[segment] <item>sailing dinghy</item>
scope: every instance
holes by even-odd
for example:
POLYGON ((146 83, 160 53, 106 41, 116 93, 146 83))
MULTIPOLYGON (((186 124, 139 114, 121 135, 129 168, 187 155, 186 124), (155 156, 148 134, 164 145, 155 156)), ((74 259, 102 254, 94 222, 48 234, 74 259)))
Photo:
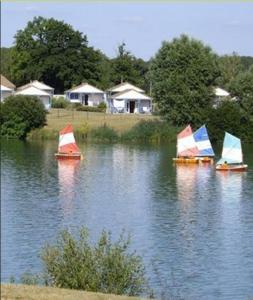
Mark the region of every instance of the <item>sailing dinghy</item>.
POLYGON ((76 143, 73 132, 73 128, 71 124, 68 124, 67 126, 60 131, 59 139, 58 152, 54 156, 58 159, 81 159, 82 157, 80 150, 76 143))
POLYGON ((213 163, 214 152, 211 144, 209 138, 205 124, 198 129, 198 130, 193 133, 194 140, 195 140, 198 151, 197 157, 199 158, 200 162, 207 163, 213 163))
POLYGON ((199 152, 194 139, 192 129, 190 125, 189 124, 186 128, 177 135, 177 158, 173 158, 174 163, 197 163, 199 162, 199 158, 195 157, 197 156, 199 152))
POLYGON ((217 163, 216 166, 216 170, 223 171, 246 171, 248 166, 245 164, 243 164, 243 157, 242 153, 241 140, 233 135, 226 132, 223 144, 222 157, 217 163))

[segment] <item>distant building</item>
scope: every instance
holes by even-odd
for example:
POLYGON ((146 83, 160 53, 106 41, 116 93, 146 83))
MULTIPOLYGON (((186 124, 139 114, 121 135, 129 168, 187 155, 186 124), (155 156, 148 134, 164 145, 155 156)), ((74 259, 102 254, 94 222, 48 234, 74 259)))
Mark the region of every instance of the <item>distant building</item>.
POLYGON ((29 83, 24 85, 17 88, 17 91, 20 91, 29 87, 34 87, 43 91, 44 91, 52 96, 54 95, 54 88, 50 87, 52 86, 47 85, 44 83, 37 80, 34 80, 29 83))
POLYGON ((65 92, 66 96, 66 100, 70 101, 72 103, 81 103, 82 105, 93 106, 98 106, 100 103, 105 102, 106 98, 105 92, 87 83, 83 83, 79 85, 68 90, 65 92))
POLYGON ((124 82, 107 90, 107 101, 109 109, 108 108, 109 112, 114 113, 150 113, 152 110, 152 104, 151 97, 145 95, 143 90, 127 82, 124 82))
POLYGON ((49 93, 36 87, 31 85, 32 86, 27 85, 27 86, 19 90, 14 94, 16 95, 20 95, 35 96, 39 98, 44 105, 46 109, 50 109, 51 107, 51 101, 52 95, 49 93))
POLYGON ((5 76, 1 75, 1 101, 4 101, 4 99, 11 95, 13 95, 15 88, 16 88, 14 84, 8 80, 5 76))
POLYGON ((214 104, 213 106, 215 107, 223 101, 226 100, 233 100, 235 99, 231 99, 230 94, 230 93, 223 89, 218 87, 214 88, 215 99, 214 100, 214 104))

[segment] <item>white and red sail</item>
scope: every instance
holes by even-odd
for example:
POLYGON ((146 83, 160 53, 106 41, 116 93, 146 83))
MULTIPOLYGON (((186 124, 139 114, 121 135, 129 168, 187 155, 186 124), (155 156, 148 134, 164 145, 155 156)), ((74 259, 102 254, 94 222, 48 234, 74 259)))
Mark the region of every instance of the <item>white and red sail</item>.
POLYGON ((180 157, 190 157, 197 156, 199 152, 195 141, 193 135, 192 129, 190 125, 189 124, 186 128, 177 135, 177 156, 180 157))
POLYGON ((74 153, 80 153, 80 150, 75 141, 74 135, 73 132, 73 128, 71 124, 68 124, 65 128, 60 131, 59 141, 58 152, 59 153, 73 154, 74 153))

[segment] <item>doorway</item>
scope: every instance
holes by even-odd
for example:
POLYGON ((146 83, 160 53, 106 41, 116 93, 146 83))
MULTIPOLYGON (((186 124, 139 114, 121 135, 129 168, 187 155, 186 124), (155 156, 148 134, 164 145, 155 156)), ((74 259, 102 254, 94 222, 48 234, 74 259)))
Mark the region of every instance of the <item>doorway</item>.
POLYGON ((82 94, 82 105, 83 105, 87 106, 88 104, 89 95, 88 94, 84 94, 83 96, 82 94))
POLYGON ((130 105, 129 103, 130 109, 130 113, 134 113, 135 107, 135 101, 130 101, 130 105))

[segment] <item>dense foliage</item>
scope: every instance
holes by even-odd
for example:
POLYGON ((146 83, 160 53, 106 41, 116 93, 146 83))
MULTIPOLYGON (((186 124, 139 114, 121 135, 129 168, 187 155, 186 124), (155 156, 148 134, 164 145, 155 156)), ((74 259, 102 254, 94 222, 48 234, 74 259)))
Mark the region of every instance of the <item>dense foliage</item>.
POLYGON ((237 98, 240 104, 242 109, 248 114, 253 117, 253 65, 248 71, 240 73, 233 81, 231 81, 229 89, 232 95, 233 96, 237 98))
POLYGON ((66 108, 68 104, 68 103, 64 97, 61 97, 57 98, 53 97, 52 100, 51 107, 54 108, 66 108))
POLYGON ((144 267, 141 258, 134 253, 129 252, 130 240, 121 235, 118 241, 112 242, 110 233, 103 231, 97 243, 91 244, 88 238, 88 231, 82 227, 77 238, 68 231, 62 231, 56 243, 52 245, 48 245, 44 248, 41 256, 45 270, 45 278, 48 278, 48 284, 59 287, 98 292, 119 294, 132 295, 139 295, 144 291, 145 285, 144 267))
POLYGON ((26 83, 34 78, 42 81, 51 86, 55 87, 55 92, 60 93, 74 85, 86 80, 93 84, 98 83, 101 76, 101 71, 100 63, 103 59, 101 53, 88 46, 87 37, 80 32, 75 30, 69 25, 61 21, 53 19, 46 19, 42 17, 35 17, 32 21, 28 23, 25 29, 18 31, 15 37, 15 45, 12 57, 11 72, 11 78, 19 85, 26 83))
POLYGON ((28 96, 18 95, 16 96, 11 96, 5 99, 4 103, 1 104, 1 135, 10 138, 17 138, 24 139, 29 132, 33 129, 39 128, 45 125, 46 121, 46 112, 42 103, 38 98, 33 96, 28 96))
POLYGON ((210 138, 214 141, 222 141, 224 136, 224 132, 226 131, 240 138, 245 141, 253 141, 253 121, 240 107, 238 103, 229 101, 224 101, 216 108, 211 108, 207 116, 206 122, 209 132, 210 138))
POLYGON ((154 58, 151 65, 152 95, 154 100, 158 105, 160 112, 168 120, 172 122, 176 125, 182 125, 190 123, 195 124, 201 124, 205 110, 211 107, 213 98, 213 86, 219 73, 216 55, 212 52, 211 48, 205 46, 200 42, 183 35, 179 38, 173 39, 173 42, 163 42, 162 46, 154 58))

